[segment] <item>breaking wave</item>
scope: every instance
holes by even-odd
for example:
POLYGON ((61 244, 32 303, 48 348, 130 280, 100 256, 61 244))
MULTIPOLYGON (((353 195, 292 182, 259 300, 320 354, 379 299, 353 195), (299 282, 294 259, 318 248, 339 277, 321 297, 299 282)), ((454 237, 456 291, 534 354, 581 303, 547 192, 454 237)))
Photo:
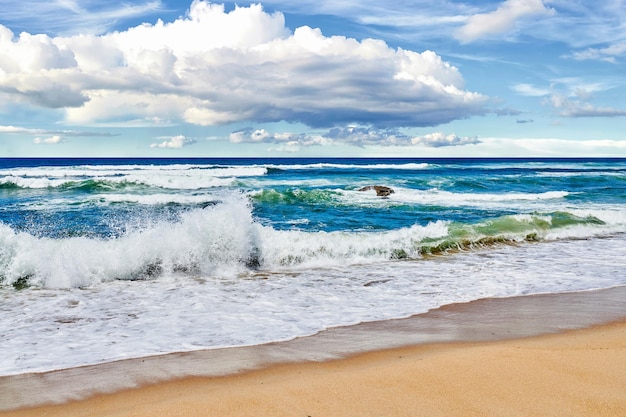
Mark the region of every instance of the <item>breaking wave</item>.
POLYGON ((107 238, 82 236, 57 238, 39 237, 0 224, 0 280, 3 285, 63 288, 89 286, 112 280, 147 280, 170 274, 185 274, 198 277, 245 274, 257 270, 281 271, 287 269, 324 267, 406 259, 422 259, 426 256, 520 242, 605 236, 626 231, 624 212, 558 212, 503 216, 471 224, 456 222, 440 221, 393 230, 372 232, 279 230, 260 224, 254 217, 250 201, 242 195, 228 197, 208 207, 192 209, 181 214, 178 220, 161 220, 128 231, 120 236, 107 238))

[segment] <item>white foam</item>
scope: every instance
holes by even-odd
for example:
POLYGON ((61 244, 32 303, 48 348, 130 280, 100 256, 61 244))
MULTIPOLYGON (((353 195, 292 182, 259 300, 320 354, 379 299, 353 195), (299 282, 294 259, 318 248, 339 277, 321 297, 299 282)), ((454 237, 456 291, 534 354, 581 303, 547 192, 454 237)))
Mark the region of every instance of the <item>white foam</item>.
POLYGON ((500 297, 534 293, 587 290, 626 284, 626 277, 618 272, 626 270, 626 258, 614 255, 626 251, 624 235, 609 239, 562 241, 537 245, 505 246, 494 249, 455 254, 425 261, 408 261, 278 272, 269 274, 222 277, 199 274, 195 276, 170 274, 148 281, 113 281, 84 288, 54 289, 28 289, 18 292, 0 287, 0 314, 9 320, 0 320, 3 347, 0 357, 0 375, 49 370, 133 357, 179 351, 263 343, 315 333, 325 328, 367 321, 404 317, 446 304, 488 297, 500 297))
POLYGON ((200 194, 186 195, 177 193, 175 194, 155 193, 146 195, 134 194, 98 194, 89 198, 89 201, 97 202, 116 203, 130 203, 153 206, 155 205, 176 204, 190 204, 194 205, 219 202, 215 195, 207 194, 200 194))
MULTIPOLYGON (((246 270, 246 264, 258 262, 261 269, 279 272, 283 270, 376 263, 396 257, 420 259, 426 240, 432 243, 459 239, 451 236, 449 221, 439 221, 389 231, 362 231, 340 232, 278 230, 261 224, 254 219, 249 201, 244 194, 186 196, 177 193, 175 200, 165 194, 143 196, 134 195, 129 199, 140 204, 168 203, 174 200, 187 204, 211 201, 213 205, 181 212, 179 222, 170 219, 154 220, 134 226, 130 224, 122 225, 126 231, 118 237, 103 238, 81 237, 54 239, 16 232, 5 225, 0 225, 0 268, 8 284, 30 275, 31 283, 42 287, 65 288, 88 286, 117 279, 139 279, 183 269, 196 273, 217 275, 239 273, 246 270)), ((626 232, 626 213, 617 207, 615 210, 580 210, 576 214, 583 220, 591 215, 605 224, 585 223, 556 228, 537 224, 542 221, 548 225, 553 221, 551 215, 530 213, 511 216, 521 223, 519 227, 503 218, 494 220, 503 223, 487 236, 504 236, 513 241, 523 241, 529 233, 536 233, 538 237, 547 240, 604 236, 626 232)), ((482 225, 466 224, 463 230, 467 238, 480 239, 482 225)), ((127 201, 129 196, 112 194, 105 197, 113 201, 127 201)))
POLYGON ((14 184, 23 188, 53 188, 73 183, 77 185, 86 180, 100 181, 115 184, 131 183, 163 188, 185 190, 227 186, 232 185, 236 178, 240 178, 262 176, 267 174, 267 168, 251 166, 231 167, 224 167, 185 165, 151 166, 138 165, 136 166, 84 166, 55 168, 51 167, 24 168, 8 170, 0 170, 0 184, 14 184))
POLYGON ((231 199, 205 209, 198 209, 183 213, 180 222, 157 221, 142 228, 129 231, 121 237, 106 239, 80 237, 57 239, 35 237, 26 233, 17 233, 7 226, 0 224, 0 268, 9 284, 29 275, 31 284, 53 288, 66 288, 86 286, 117 279, 134 279, 141 278, 147 267, 157 267, 166 272, 180 267, 195 268, 198 272, 215 274, 240 269, 255 246, 254 242, 257 225, 252 220, 251 211, 244 197, 232 197, 231 199))
POLYGON ((120 237, 102 239, 83 237, 56 239, 36 237, 25 233, 17 233, 5 225, 0 230, 0 244, 4 249, 0 254, 0 267, 9 283, 29 275, 31 284, 53 288, 66 288, 87 286, 116 279, 137 279, 149 268, 157 267, 161 271, 167 273, 181 268, 192 269, 197 273, 210 274, 236 273, 245 270, 246 263, 257 259, 263 269, 277 270, 296 267, 301 269, 324 265, 344 265, 389 260, 394 252, 401 250, 413 257, 419 257, 420 242, 424 239, 445 237, 448 232, 446 222, 435 222, 425 226, 417 226, 384 232, 323 232, 281 231, 259 224, 253 219, 251 207, 244 196, 230 197, 220 203, 203 209, 195 209, 182 213, 180 222, 158 221, 130 230, 120 237))
POLYGON ((17 186, 22 188, 43 189, 53 187, 51 188, 59 187, 67 183, 72 180, 64 179, 53 179, 42 177, 24 177, 12 175, 0 178, 0 184, 13 184, 17 186))
POLYGON ((369 164, 365 165, 357 164, 320 163, 311 163, 309 164, 295 164, 273 165, 267 165, 267 167, 285 170, 313 170, 329 168, 346 170, 357 169, 386 170, 423 170, 432 166, 427 163, 415 163, 393 164, 369 164))
POLYGON ((563 199, 573 193, 566 191, 552 191, 540 193, 504 193, 500 194, 488 193, 455 193, 438 189, 419 190, 399 187, 393 187, 395 192, 384 199, 377 197, 374 191, 368 192, 362 192, 354 190, 334 190, 343 195, 346 203, 352 202, 363 203, 369 205, 391 205, 402 203, 426 205, 455 206, 498 207, 512 203, 523 204, 530 202, 540 202, 563 199))

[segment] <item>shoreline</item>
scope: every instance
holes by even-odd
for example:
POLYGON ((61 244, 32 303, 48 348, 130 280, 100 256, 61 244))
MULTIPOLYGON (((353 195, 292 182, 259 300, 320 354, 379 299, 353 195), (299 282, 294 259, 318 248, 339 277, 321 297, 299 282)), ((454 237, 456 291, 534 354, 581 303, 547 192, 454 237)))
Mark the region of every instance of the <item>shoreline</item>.
MULTIPOLYGON (((608 329, 622 337, 622 354, 626 349, 626 286, 607 289, 570 293, 535 295, 507 298, 492 298, 445 306, 427 313, 403 319, 389 320, 329 329, 312 336, 262 345, 168 354, 48 372, 0 377, 0 415, 36 415, 44 409, 50 415, 66 415, 83 406, 115 397, 137 396, 136 401, 145 401, 147 393, 163 390, 180 390, 180 385, 198 387, 218 380, 228 384, 263 374, 286 371, 282 378, 289 379, 305 368, 343 367, 353 362, 379 356, 432 354, 436 356, 482 349, 492 350, 507 344, 534 344, 550 338, 558 339, 558 343, 571 343, 570 336, 577 333, 586 335, 588 344, 598 340, 598 334, 608 329), (57 414, 52 410, 64 410, 57 414)), ((388 366, 381 367, 381 375, 386 375, 388 366)), ((113 415, 103 411, 94 415, 113 415)), ((626 411, 626 393, 623 402, 626 411)))

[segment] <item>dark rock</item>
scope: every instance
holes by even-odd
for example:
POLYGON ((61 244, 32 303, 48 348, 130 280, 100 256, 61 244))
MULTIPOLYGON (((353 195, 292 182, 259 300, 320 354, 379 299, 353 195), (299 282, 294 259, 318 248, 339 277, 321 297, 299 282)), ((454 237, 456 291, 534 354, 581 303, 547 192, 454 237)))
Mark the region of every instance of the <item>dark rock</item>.
POLYGON ((395 192, 395 191, 389 187, 385 186, 374 185, 376 186, 367 186, 360 189, 357 191, 365 191, 374 190, 376 193, 376 195, 382 197, 386 197, 395 192))
POLYGON ((29 280, 34 277, 33 276, 32 274, 27 274, 29 275, 24 275, 19 277, 17 280, 12 283, 13 287, 17 290, 22 290, 30 287, 30 285, 29 280))

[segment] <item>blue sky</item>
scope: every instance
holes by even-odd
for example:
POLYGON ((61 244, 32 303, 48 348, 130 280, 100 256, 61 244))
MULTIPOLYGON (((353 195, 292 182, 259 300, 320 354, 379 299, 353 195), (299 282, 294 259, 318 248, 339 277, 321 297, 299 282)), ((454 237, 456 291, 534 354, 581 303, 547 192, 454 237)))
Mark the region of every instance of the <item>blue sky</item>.
POLYGON ((0 16, 0 156, 404 156, 408 157, 513 156, 626 156, 626 4, 621 0, 495 0, 459 1, 408 0, 400 2, 337 0, 269 0, 262 3, 158 0, 3 0, 3 12, 0 16))

